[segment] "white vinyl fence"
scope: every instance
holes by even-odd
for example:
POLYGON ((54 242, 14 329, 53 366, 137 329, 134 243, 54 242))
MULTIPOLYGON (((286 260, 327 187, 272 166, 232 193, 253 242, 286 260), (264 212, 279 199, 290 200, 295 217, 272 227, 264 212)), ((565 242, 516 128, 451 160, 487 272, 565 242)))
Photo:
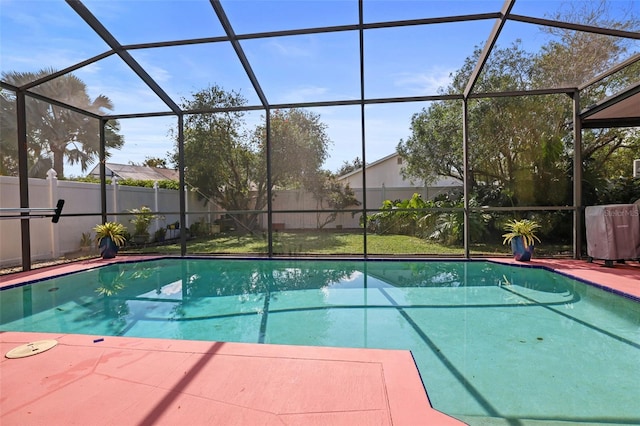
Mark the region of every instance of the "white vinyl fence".
MULTIPOLYGON (((296 210, 316 210, 329 209, 326 203, 319 205, 312 194, 302 190, 288 190, 286 191, 275 191, 275 197, 273 203, 273 223, 278 224, 277 229, 316 229, 318 222, 323 223, 328 214, 322 212, 319 216, 315 213, 281 213, 277 211, 296 210)), ((368 188, 366 195, 366 209, 380 209, 384 200, 395 200, 410 199, 414 193, 419 193, 425 201, 456 188, 448 187, 403 187, 387 188, 383 186, 382 188, 368 188)), ((325 229, 339 228, 346 229, 356 229, 360 227, 359 222, 362 215, 361 211, 364 198, 362 189, 357 188, 353 190, 355 197, 361 204, 360 206, 349 206, 346 210, 360 210, 354 215, 350 212, 339 212, 335 221, 326 225, 325 229)), ((266 229, 266 215, 261 221, 261 225, 266 229)))
MULTIPOLYGON (((65 199, 62 215, 79 214, 84 216, 61 217, 57 224, 52 223, 50 218, 30 219, 31 249, 32 261, 48 260, 79 251, 82 233, 91 233, 94 226, 101 222, 100 203, 100 184, 58 180, 51 169, 47 179, 29 179, 30 208, 54 208, 58 199, 65 199)), ((149 230, 152 237, 156 230, 179 221, 179 191, 173 190, 116 185, 107 185, 107 213, 125 213, 131 209, 147 206, 154 212, 171 212, 153 222, 149 230)), ((273 221, 275 230, 317 229, 319 223, 324 223, 328 214, 311 212, 287 213, 282 211, 329 209, 326 204, 318 204, 311 194, 303 190, 275 191, 273 203, 273 221)), ((0 266, 21 264, 21 245, 20 220, 15 219, 0 220, 0 266)), ((417 191, 425 200, 452 189, 448 187, 382 188, 368 188, 367 195, 367 209, 378 209, 387 198, 393 200, 410 198, 417 191)), ((206 204, 192 191, 187 191, 187 227, 199 220, 209 224, 221 216, 211 203, 206 204)), ((19 208, 19 183, 17 177, 0 176, 0 208, 19 208)), ((362 212, 358 211, 354 216, 350 212, 338 213, 336 220, 326 225, 324 229, 357 229, 362 212)), ((129 215, 110 215, 107 219, 120 222, 133 231, 129 215)), ((354 189, 355 196, 362 204, 363 198, 363 189, 354 189)), ((267 229, 267 217, 266 213, 259 218, 262 229, 267 229)), ((348 208, 361 210, 363 205, 348 208)))
MULTIPOLYGON (((88 183, 59 180, 55 177, 55 172, 51 171, 46 179, 29 179, 29 208, 54 208, 59 198, 65 200, 63 215, 74 214, 93 214, 88 216, 61 217, 57 224, 52 223, 50 218, 35 218, 30 220, 31 250, 32 260, 48 260, 79 251, 82 234, 89 233, 93 236, 92 228, 101 221, 100 184, 88 183)), ((151 236, 159 228, 179 221, 179 192, 175 190, 114 185, 107 185, 107 212, 116 212, 125 213, 131 209, 147 206, 154 211, 176 213, 164 215, 153 222, 149 230, 151 236)), ((21 236, 19 219, 0 219, 0 266, 21 264, 21 236)), ((17 177, 0 176, 0 208, 20 208, 19 182, 17 177)), ((188 191, 187 196, 187 210, 206 212, 210 207, 199 201, 195 193, 188 191)), ((132 216, 112 216, 107 219, 118 221, 133 230, 129 220, 132 216)), ((204 214, 187 216, 187 227, 193 222, 209 215, 204 214)))

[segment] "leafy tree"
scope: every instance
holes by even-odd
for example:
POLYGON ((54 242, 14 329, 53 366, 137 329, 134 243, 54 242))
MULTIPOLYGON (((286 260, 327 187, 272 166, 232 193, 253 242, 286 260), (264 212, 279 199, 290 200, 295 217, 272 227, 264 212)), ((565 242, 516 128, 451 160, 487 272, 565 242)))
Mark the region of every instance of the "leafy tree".
POLYGON ((336 176, 342 176, 364 167, 362 160, 358 156, 351 162, 345 160, 338 170, 336 172, 336 176))
MULTIPOLYGON (((563 205, 571 202, 571 184, 573 141, 569 124, 572 118, 572 104, 569 98, 563 95, 473 99, 469 100, 469 151, 470 165, 467 177, 472 188, 476 191, 490 186, 497 187, 507 198, 501 197, 501 205, 563 205)), ((560 37, 546 44, 538 55, 523 52, 518 41, 508 48, 495 48, 489 58, 474 88, 479 92, 518 90, 560 86, 573 87, 580 85, 621 59, 627 48, 623 39, 556 28, 549 30, 560 37)), ((417 177, 429 182, 441 175, 463 178, 462 149, 462 106, 460 101, 439 101, 414 115, 411 122, 412 135, 399 143, 397 150, 405 160, 404 177, 417 177)), ((622 167, 631 174, 631 159, 639 154, 639 129, 599 129, 583 131, 584 176, 588 185, 597 186, 599 180, 617 176, 622 167)), ((562 20, 622 29, 637 28, 637 19, 631 16, 624 22, 617 23, 605 16, 607 2, 582 2, 583 9, 570 11, 562 20)), ((622 71, 585 92, 582 97, 582 105, 588 105, 637 80, 638 65, 622 71)), ((451 84, 443 93, 462 93, 480 54, 479 48, 453 76, 451 84)))
POLYGON ((0 175, 18 175, 18 151, 17 134, 15 110, 15 102, 10 93, 4 89, 0 89, 0 175))
MULTIPOLYGON (((542 47, 542 51, 536 60, 535 74, 534 80, 536 87, 573 87, 586 82, 597 75, 602 73, 616 64, 629 48, 634 46, 633 41, 605 35, 554 27, 541 27, 541 31, 555 37, 542 47)), ((609 6, 610 1, 604 0, 595 0, 587 2, 567 2, 556 12, 550 18, 555 20, 613 29, 631 31, 637 31, 639 26, 639 18, 632 6, 626 11, 624 21, 611 17, 609 6)))
MULTIPOLYGON (((26 106, 29 171, 30 176, 42 177, 50 167, 57 172, 59 178, 63 178, 65 159, 71 164, 80 164, 82 170, 86 171, 99 155, 99 125, 98 121, 73 111, 31 98, 27 98, 26 106)), ((42 84, 32 89, 34 92, 86 110, 98 114, 104 114, 105 110, 113 110, 113 104, 106 96, 100 95, 93 100, 88 96, 86 84, 72 74, 67 74, 42 84)), ((3 89, 2 94, 2 124, 10 133, 15 135, 16 124, 15 93, 3 89)), ((47 76, 56 71, 52 69, 44 69, 38 72, 10 72, 2 74, 2 79, 10 84, 18 87, 47 76)), ((120 149, 124 143, 123 137, 118 134, 119 126, 118 121, 110 120, 106 126, 106 148, 111 149, 120 149)), ((3 172, 15 169, 17 150, 4 151, 5 139, 3 135, 3 172)))
POLYGON ((405 178, 420 178, 427 184, 434 182, 438 176, 448 176, 460 179, 464 178, 464 169, 462 151, 462 106, 459 102, 451 101, 433 102, 427 109, 413 115, 411 122, 412 135, 406 140, 401 140, 397 147, 397 151, 404 159, 404 166, 402 171, 405 178))
MULTIPOLYGON (((320 116, 308 111, 297 109, 284 110, 277 110, 271 113, 271 177, 273 184, 281 188, 307 188, 315 186, 315 181, 324 177, 321 167, 328 155, 328 148, 331 142, 326 132, 326 125, 320 121, 320 116)), ((262 147, 263 151, 266 146, 266 126, 258 126, 254 134, 257 143, 262 147)))
POLYGON ((324 173, 319 173, 316 180, 311 182, 311 186, 306 188, 311 191, 316 202, 316 206, 317 210, 323 210, 327 207, 330 211, 327 213, 316 212, 317 229, 321 229, 330 223, 334 222, 337 218, 338 210, 342 210, 348 207, 362 205, 355 196, 355 194, 348 184, 346 186, 336 180, 336 178, 330 171, 324 171, 324 173))
MULTIPOLYGON (((509 195, 509 204, 528 203, 536 202, 537 186, 546 184, 551 180, 561 181, 564 173, 560 165, 563 148, 562 140, 558 135, 566 132, 564 114, 554 115, 557 111, 550 110, 555 104, 546 97, 523 96, 519 97, 474 99, 468 102, 469 123, 469 149, 470 165, 467 177, 471 186, 496 185, 509 195), (548 167, 542 167, 545 162, 548 167)), ((407 178, 419 178, 427 182, 433 182, 440 176, 449 176, 462 180, 464 176, 464 167, 462 153, 462 103, 458 101, 442 101, 432 103, 429 107, 414 115, 411 122, 412 135, 405 141, 400 141, 397 150, 406 160, 403 172, 407 178)), ((519 42, 506 49, 497 49, 487 62, 478 82, 478 90, 487 92, 525 89, 529 87, 529 76, 532 71, 531 56, 521 50, 519 42)), ((478 48, 473 56, 467 59, 462 69, 455 74, 447 93, 461 93, 481 52, 478 48)), ((564 200, 566 190, 555 186, 556 202, 564 200)))
POLYGON ((620 177, 620 178, 613 180, 606 185, 600 188, 599 201, 603 204, 630 204, 634 203, 640 199, 640 179, 631 177, 620 177))
MULTIPOLYGON (((536 87, 576 86, 585 83, 620 62, 634 45, 632 40, 591 33, 551 27, 546 27, 542 30, 557 38, 543 46, 542 53, 536 57, 534 81, 536 87)), ((621 177, 630 177, 632 173, 632 160, 640 157, 640 128, 603 128, 583 130, 583 168, 585 204, 602 203, 603 199, 598 199, 595 188, 604 188, 621 177)), ((565 8, 557 12, 552 18, 558 20, 629 31, 637 31, 640 21, 637 11, 632 8, 626 11, 624 21, 611 17, 607 0, 589 2, 567 3, 565 8)), ((621 90, 636 82, 640 73, 640 63, 636 63, 623 69, 598 83, 591 85, 581 92, 581 105, 593 105, 608 96, 621 90)), ((566 145, 572 149, 572 141, 568 140, 566 145)))
MULTIPOLYGON (((249 138, 244 129, 244 113, 239 111, 228 111, 216 113, 194 114, 186 116, 184 122, 184 142, 185 180, 207 199, 228 210, 258 210, 264 206, 266 186, 265 173, 259 147, 249 138), (257 197, 251 197, 250 192, 254 188, 257 192, 257 197)), ((198 110, 216 108, 236 108, 246 104, 246 100, 237 92, 226 92, 218 86, 212 86, 192 94, 192 99, 184 99, 182 105, 184 110, 198 110)), ((172 158, 174 164, 178 165, 178 152, 177 146, 172 158)), ((254 215, 250 220, 256 220, 254 215)))
POLYGON ((157 157, 151 157, 147 156, 142 164, 144 166, 160 168, 168 168, 168 160, 166 159, 161 158, 157 157))
MULTIPOLYGON (((188 115, 184 123, 185 180, 207 198, 228 211, 259 211, 267 205, 267 172, 266 168, 267 150, 266 126, 257 126, 251 133, 247 130, 243 111, 235 111, 188 115)), ((327 146, 330 142, 318 115, 308 112, 293 109, 286 111, 274 111, 271 116, 271 188, 310 188, 322 175, 320 168, 327 156, 327 146)), ((193 94, 192 100, 184 100, 182 107, 186 110, 223 109, 236 109, 246 104, 246 100, 236 92, 228 92, 215 85, 193 94)), ((257 213, 241 214, 237 218, 245 229, 251 229, 256 225, 257 213)), ((177 149, 171 160, 177 164, 177 149)))

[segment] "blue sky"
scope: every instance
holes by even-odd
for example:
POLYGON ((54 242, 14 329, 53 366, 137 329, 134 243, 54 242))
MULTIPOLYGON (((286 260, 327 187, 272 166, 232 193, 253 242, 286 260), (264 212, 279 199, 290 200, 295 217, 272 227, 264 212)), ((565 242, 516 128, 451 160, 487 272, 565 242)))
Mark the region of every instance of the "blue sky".
MULTIPOLYGON (((493 19, 472 22, 374 30, 365 32, 365 96, 376 98, 435 94, 449 83, 450 74, 458 69, 476 46, 482 45, 491 31, 493 19)), ((250 40, 241 43, 269 102, 280 103, 356 99, 360 97, 358 32, 347 32, 250 40)), ((48 67, 62 69, 105 51, 109 48, 63 0, 0 0, 0 71, 36 71, 48 67)), ((128 44, 225 35, 208 0, 161 1, 157 0, 85 0, 84 4, 122 44, 128 44)), ((212 84, 240 92, 250 104, 256 105, 260 102, 228 42, 154 49, 132 50, 131 54, 176 102, 212 84)), ((222 4, 237 34, 358 23, 357 0, 222 0, 222 4)), ((115 114, 169 110, 116 55, 112 56, 74 72, 88 85, 89 96, 106 95, 113 101, 115 114)), ((493 12, 501 10, 503 1, 364 0, 364 22, 373 22, 493 12)), ((366 107, 367 163, 393 153, 400 139, 408 137, 411 115, 427 107, 427 103, 370 105, 366 107)), ((174 147, 168 132, 176 123, 174 117, 120 120, 126 144, 122 151, 114 151, 110 161, 119 163, 142 162, 146 156, 162 157, 174 147)), ((313 108, 321 117, 334 144, 324 168, 335 170, 344 162, 361 157, 360 107, 313 108)), ((506 46, 520 37, 524 48, 534 51, 548 38, 533 25, 508 22, 499 41, 499 46, 506 46)), ((567 2, 518 0, 512 13, 540 17, 548 16, 567 2)), ((613 10, 620 14, 634 5, 630 0, 613 0, 613 10)), ((249 127, 260 123, 262 114, 258 112, 247 115, 249 127)), ((67 168, 67 175, 82 175, 78 168, 67 168)))

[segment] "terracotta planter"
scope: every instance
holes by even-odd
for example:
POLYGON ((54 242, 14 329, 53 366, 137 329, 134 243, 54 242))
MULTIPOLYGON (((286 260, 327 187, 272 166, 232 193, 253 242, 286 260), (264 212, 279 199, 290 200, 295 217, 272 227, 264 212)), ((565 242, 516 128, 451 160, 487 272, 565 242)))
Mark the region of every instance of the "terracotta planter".
POLYGON ((534 250, 534 246, 532 245, 525 247, 522 237, 514 237, 511 241, 511 245, 513 254, 515 260, 520 261, 529 261, 531 258, 534 250))

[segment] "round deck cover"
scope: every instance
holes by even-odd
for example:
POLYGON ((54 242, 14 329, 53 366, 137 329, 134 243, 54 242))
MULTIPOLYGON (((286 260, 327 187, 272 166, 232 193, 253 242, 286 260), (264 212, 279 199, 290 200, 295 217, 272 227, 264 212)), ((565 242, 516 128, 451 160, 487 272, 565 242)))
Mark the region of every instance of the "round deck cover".
POLYGON ((17 347, 7 352, 5 356, 10 359, 21 358, 32 356, 46 351, 54 347, 58 344, 57 340, 50 339, 48 340, 43 340, 31 342, 17 347))

